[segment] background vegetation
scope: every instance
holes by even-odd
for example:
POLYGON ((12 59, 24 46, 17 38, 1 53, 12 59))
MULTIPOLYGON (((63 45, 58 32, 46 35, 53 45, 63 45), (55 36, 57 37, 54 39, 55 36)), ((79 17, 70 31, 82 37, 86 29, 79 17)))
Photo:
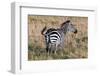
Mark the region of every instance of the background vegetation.
POLYGON ((81 17, 65 16, 37 16, 29 15, 28 18, 28 60, 43 60, 58 59, 70 59, 83 58, 87 58, 88 56, 88 30, 87 32, 88 26, 88 18, 86 17, 81 17), (66 35, 64 43, 65 44, 64 46, 64 50, 61 50, 56 53, 58 54, 53 54, 49 55, 44 51, 46 51, 45 48, 45 40, 43 35, 41 35, 41 31, 46 25, 49 28, 53 27, 54 28, 59 28, 61 23, 62 23, 67 20, 71 20, 73 24, 75 24, 76 29, 77 27, 78 32, 77 34, 69 33, 66 35))

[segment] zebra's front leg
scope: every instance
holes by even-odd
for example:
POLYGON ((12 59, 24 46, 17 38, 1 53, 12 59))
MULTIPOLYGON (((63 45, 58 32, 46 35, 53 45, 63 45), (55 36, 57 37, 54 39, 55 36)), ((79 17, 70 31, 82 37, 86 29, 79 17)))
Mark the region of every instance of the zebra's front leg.
POLYGON ((48 46, 46 46, 46 53, 48 53, 48 46))

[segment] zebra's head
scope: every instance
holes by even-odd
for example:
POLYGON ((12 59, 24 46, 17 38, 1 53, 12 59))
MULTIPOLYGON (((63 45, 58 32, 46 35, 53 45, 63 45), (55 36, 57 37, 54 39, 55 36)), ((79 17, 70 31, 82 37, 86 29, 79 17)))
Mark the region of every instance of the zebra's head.
POLYGON ((67 32, 72 32, 76 34, 77 33, 77 29, 74 27, 74 23, 73 25, 70 20, 69 20, 65 21, 65 22, 61 24, 61 31, 62 29, 65 35, 66 33, 67 32))

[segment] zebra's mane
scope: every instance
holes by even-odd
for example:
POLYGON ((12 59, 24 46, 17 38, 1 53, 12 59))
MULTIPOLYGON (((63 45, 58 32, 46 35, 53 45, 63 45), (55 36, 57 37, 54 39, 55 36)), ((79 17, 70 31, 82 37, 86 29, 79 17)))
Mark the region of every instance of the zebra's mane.
POLYGON ((70 20, 68 20, 62 23, 60 28, 63 32, 65 35, 67 30, 66 28, 68 27, 68 23, 70 23, 70 20))
POLYGON ((64 22, 61 24, 61 28, 62 27, 67 23, 70 23, 70 20, 68 20, 64 22))

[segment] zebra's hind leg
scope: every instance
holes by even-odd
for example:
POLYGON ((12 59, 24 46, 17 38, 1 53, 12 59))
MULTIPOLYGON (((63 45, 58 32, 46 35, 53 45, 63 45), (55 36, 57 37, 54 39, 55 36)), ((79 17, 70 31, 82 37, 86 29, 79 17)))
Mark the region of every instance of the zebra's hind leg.
POLYGON ((55 48, 54 44, 51 44, 50 47, 50 53, 53 54, 54 54, 55 48))
POLYGON ((49 47, 49 55, 52 55, 52 44, 50 42, 49 47))
POLYGON ((55 45, 55 54, 57 54, 58 49, 58 45, 56 43, 55 45))
POLYGON ((57 54, 57 46, 55 46, 55 54, 57 54))
POLYGON ((46 51, 47 55, 50 55, 51 51, 51 44, 49 42, 46 46, 46 51))
POLYGON ((52 44, 52 53, 55 54, 56 54, 56 49, 57 51, 56 47, 56 44, 52 44))
POLYGON ((48 56, 49 52, 49 44, 47 42, 46 47, 46 53, 48 56))
POLYGON ((46 53, 48 53, 48 45, 46 48, 46 53))

